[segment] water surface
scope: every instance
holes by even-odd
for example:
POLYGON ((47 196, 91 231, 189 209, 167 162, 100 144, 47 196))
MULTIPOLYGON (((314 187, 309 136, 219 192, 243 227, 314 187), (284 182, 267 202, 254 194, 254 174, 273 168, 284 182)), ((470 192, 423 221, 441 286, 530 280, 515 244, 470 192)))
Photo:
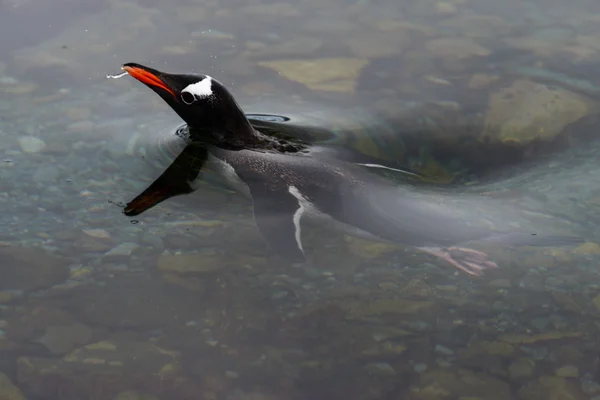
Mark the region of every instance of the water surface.
POLYGON ((417 399, 600 399, 600 217, 600 154, 598 107, 600 89, 600 6, 594 1, 510 1, 462 0, 437 1, 337 0, 293 2, 183 1, 75 1, 4 0, 0 5, 0 292, 0 390, 16 399, 108 399, 417 399), (208 175, 206 186, 191 195, 173 198, 133 220, 122 215, 120 207, 151 183, 169 163, 177 149, 169 135, 181 121, 155 94, 129 77, 105 79, 125 62, 136 62, 169 72, 195 72, 213 75, 230 89, 247 113, 285 114, 293 124, 320 129, 322 140, 411 168, 427 178, 420 184, 458 196, 466 192, 496 197, 534 214, 560 217, 568 232, 583 235, 588 242, 578 247, 531 249, 486 249, 501 267, 476 279, 412 248, 362 241, 314 227, 305 231, 305 246, 311 254, 310 267, 288 267, 272 256, 256 232, 249 202, 208 175))

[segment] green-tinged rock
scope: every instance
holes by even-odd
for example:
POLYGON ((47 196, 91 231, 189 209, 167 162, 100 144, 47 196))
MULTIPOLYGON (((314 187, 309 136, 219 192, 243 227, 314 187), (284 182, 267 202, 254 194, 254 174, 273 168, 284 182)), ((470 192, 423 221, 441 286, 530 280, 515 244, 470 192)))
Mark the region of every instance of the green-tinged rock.
POLYGON ((76 291, 72 298, 73 308, 81 322, 91 326, 143 329, 149 327, 155 328, 168 326, 180 326, 185 321, 198 319, 203 310, 197 307, 198 295, 195 291, 182 290, 173 285, 165 285, 164 281, 157 277, 144 274, 125 274, 111 280, 110 285, 99 287, 92 286, 80 291, 76 291))
POLYGON ((583 310, 576 301, 572 297, 565 293, 553 291, 551 294, 554 301, 562 308, 567 311, 579 313, 583 310))
POLYGON ((519 358, 511 363, 508 368, 509 376, 511 380, 517 380, 528 377, 532 375, 535 367, 535 363, 534 360, 527 358, 519 358))
POLYGON ((490 50, 477 43, 471 38, 443 38, 427 41, 426 46, 427 50, 439 57, 444 58, 460 59, 478 56, 486 56, 491 54, 490 50))
POLYGON ((583 255, 595 255, 600 254, 600 244, 593 242, 586 242, 579 246, 574 250, 573 249, 573 253, 583 255))
POLYGON ((472 344, 466 348, 459 351, 458 356, 464 359, 482 355, 491 356, 500 356, 509 357, 514 355, 516 351, 515 347, 508 343, 497 341, 489 342, 491 341, 480 341, 472 344))
POLYGON ((511 335, 504 335, 500 336, 499 340, 505 342, 513 344, 530 344, 542 341, 561 340, 561 339, 582 337, 586 336, 586 332, 549 332, 545 333, 527 335, 523 334, 511 335))
POLYGON ((434 303, 430 301, 420 301, 400 299, 383 299, 370 302, 361 301, 357 302, 347 302, 339 305, 347 312, 347 318, 356 319, 378 315, 387 314, 414 314, 431 311, 434 306, 434 303))
POLYGON ((112 400, 159 400, 159 398, 154 396, 147 395, 138 393, 138 392, 130 390, 125 391, 121 392, 112 400))
POLYGON ((600 312, 600 294, 599 294, 593 298, 592 303, 596 309, 596 310, 600 312))
POLYGON ((344 239, 348 246, 349 251, 353 254, 363 259, 374 259, 382 255, 399 249, 396 245, 384 243, 370 241, 354 237, 348 236, 344 236, 344 239))
POLYGON ((64 310, 52 307, 44 306, 38 306, 28 307, 20 307, 13 310, 5 317, 9 322, 6 329, 9 337, 29 340, 33 341, 39 338, 40 332, 44 332, 49 326, 60 326, 71 325, 75 323, 73 316, 64 310))
POLYGON ((7 375, 0 371, 0 400, 26 400, 26 398, 18 387, 14 385, 7 375))
POLYGON ((259 65, 273 70, 279 73, 287 79, 298 82, 305 85, 312 90, 316 90, 349 93, 354 91, 360 71, 370 62, 366 59, 354 58, 322 58, 320 59, 305 60, 299 59, 288 59, 259 62, 259 65))
POLYGON ((429 298, 433 296, 434 292, 429 284, 423 280, 417 279, 411 279, 406 285, 401 288, 399 292, 406 296, 425 297, 429 298))
POLYGON ((538 400, 542 399, 547 400, 587 400, 588 398, 581 390, 577 384, 560 377, 542 376, 538 380, 532 381, 526 384, 518 390, 518 398, 521 400, 538 400))
POLYGON ((373 375, 392 376, 396 375, 396 371, 389 363, 383 362, 378 362, 376 363, 370 363, 366 365, 366 369, 368 373, 373 375))
POLYGON ((488 375, 461 368, 457 370, 441 369, 436 369, 427 371, 420 375, 420 384, 412 385, 408 391, 400 398, 404 400, 445 400, 463 398, 479 398, 489 400, 513 400, 510 387, 507 383, 488 375))
MULTIPOLYGON (((114 339, 116 340, 93 343, 76 349, 61 358, 21 357, 17 360, 17 372, 19 384, 34 396, 45 397, 52 397, 57 389, 55 381, 69 388, 69 394, 74 398, 90 398, 90 388, 103 388, 107 391, 97 398, 113 398, 118 392, 126 390, 133 385, 143 384, 147 393, 158 392, 174 382, 180 369, 179 364, 179 353, 157 346, 153 343, 114 339)), ((149 397, 140 397, 141 400, 149 397)))
POLYGON ((570 365, 566 365, 561 367, 560 367, 555 370, 555 374, 560 377, 565 378, 577 378, 579 375, 579 370, 576 366, 570 365))
POLYGON ((46 346, 53 354, 63 354, 68 352, 79 346, 88 343, 92 336, 92 329, 80 323, 74 323, 76 324, 61 326, 51 326, 47 328, 45 333, 39 340, 39 342, 46 346))
POLYGON ((495 279, 489 282, 489 286, 499 288, 510 288, 513 286, 512 285, 509 279, 502 278, 500 279, 495 279))
POLYGON ((35 247, 13 246, 0 246, 0 284, 0 289, 8 289, 33 290, 41 288, 46 288, 62 282, 68 278, 69 274, 69 261, 53 254, 41 248, 35 247))
POLYGON ((399 355, 405 352, 407 348, 404 345, 390 341, 385 341, 367 349, 361 352, 363 355, 372 356, 382 356, 399 355))
POLYGON ((225 262, 219 255, 211 253, 192 253, 190 254, 177 254, 173 255, 169 254, 164 254, 159 256, 156 263, 158 269, 164 272, 181 273, 181 274, 190 273, 202 273, 218 271, 227 265, 225 262))
POLYGON ((482 140, 494 140, 505 142, 528 143, 536 139, 549 140, 554 138, 568 125, 578 120, 590 112, 590 106, 584 97, 561 88, 551 88, 546 85, 526 80, 516 80, 512 85, 490 95, 487 112, 484 122, 485 126, 482 140))
POLYGON ((381 57, 389 57, 401 53, 403 49, 407 47, 410 43, 409 36, 396 33, 392 34, 386 33, 370 34, 366 34, 362 31, 360 35, 353 35, 345 38, 345 44, 356 57, 363 59, 371 59, 381 57))

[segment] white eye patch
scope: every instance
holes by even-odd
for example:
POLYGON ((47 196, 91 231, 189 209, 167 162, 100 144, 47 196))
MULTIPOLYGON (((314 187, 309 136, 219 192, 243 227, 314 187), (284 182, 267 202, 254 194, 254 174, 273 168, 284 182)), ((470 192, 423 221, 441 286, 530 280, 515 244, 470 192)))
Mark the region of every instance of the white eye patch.
POLYGON ((183 102, 189 105, 198 99, 203 98, 209 97, 213 95, 212 88, 212 79, 210 76, 206 76, 203 80, 189 85, 181 91, 181 97, 183 102))

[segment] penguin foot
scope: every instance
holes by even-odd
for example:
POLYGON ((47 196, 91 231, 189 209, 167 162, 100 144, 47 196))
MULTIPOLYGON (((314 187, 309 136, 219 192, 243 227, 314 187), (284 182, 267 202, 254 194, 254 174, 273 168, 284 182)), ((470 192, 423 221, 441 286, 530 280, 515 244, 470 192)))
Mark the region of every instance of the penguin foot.
POLYGON ((486 269, 499 267, 497 264, 489 259, 486 253, 474 249, 455 247, 444 248, 430 247, 418 247, 427 253, 438 257, 448 262, 457 268, 471 275, 479 276, 486 269))

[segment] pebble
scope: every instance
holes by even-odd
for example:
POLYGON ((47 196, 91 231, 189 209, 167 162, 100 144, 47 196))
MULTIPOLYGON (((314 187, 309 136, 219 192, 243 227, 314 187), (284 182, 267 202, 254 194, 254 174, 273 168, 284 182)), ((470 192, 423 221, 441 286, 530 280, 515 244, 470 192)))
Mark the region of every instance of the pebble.
POLYGON ((600 392, 600 383, 594 381, 589 379, 583 379, 581 385, 583 391, 587 394, 592 394, 600 392))
POLYGON ((453 355, 454 353, 455 352, 451 349, 444 346, 438 344, 438 345, 435 346, 435 352, 445 355, 453 355))
POLYGON ((46 143, 42 139, 32 136, 23 136, 18 139, 18 141, 22 151, 26 153, 37 153, 44 149, 46 143))
POLYGON ((457 10, 455 5, 451 3, 447 2, 437 2, 435 6, 435 11, 440 14, 452 14, 456 12, 457 10))
POLYGON ((427 365, 422 363, 417 363, 419 364, 415 364, 415 365, 413 368, 414 371, 418 373, 422 373, 426 371, 428 367, 427 365))
POLYGON ((377 362, 373 363, 366 364, 366 368, 368 372, 372 374, 383 375, 396 375, 396 371, 395 370, 389 363, 383 362, 377 362))
POLYGON ((239 378, 239 374, 237 372, 231 371, 226 371, 224 376, 230 379, 235 379, 239 378))
POLYGON ((104 229, 84 229, 82 232, 91 237, 102 239, 110 239, 111 237, 109 232, 108 232, 104 229))
POLYGON ((0 395, 2 399, 11 400, 24 400, 26 399, 22 392, 17 386, 13 384, 9 377, 4 373, 0 371, 0 395))
POLYGON ((511 380, 515 380, 531 376, 533 372, 536 363, 532 360, 527 358, 521 358, 514 361, 510 364, 508 369, 510 378, 511 380))
POLYGON ((571 365, 567 365, 556 369, 555 372, 557 376, 565 378, 575 378, 579 376, 579 369, 575 366, 571 365))
POLYGON ((122 243, 110 250, 104 254, 104 258, 115 258, 126 257, 130 256, 133 252, 135 250, 140 246, 134 243, 122 243))

